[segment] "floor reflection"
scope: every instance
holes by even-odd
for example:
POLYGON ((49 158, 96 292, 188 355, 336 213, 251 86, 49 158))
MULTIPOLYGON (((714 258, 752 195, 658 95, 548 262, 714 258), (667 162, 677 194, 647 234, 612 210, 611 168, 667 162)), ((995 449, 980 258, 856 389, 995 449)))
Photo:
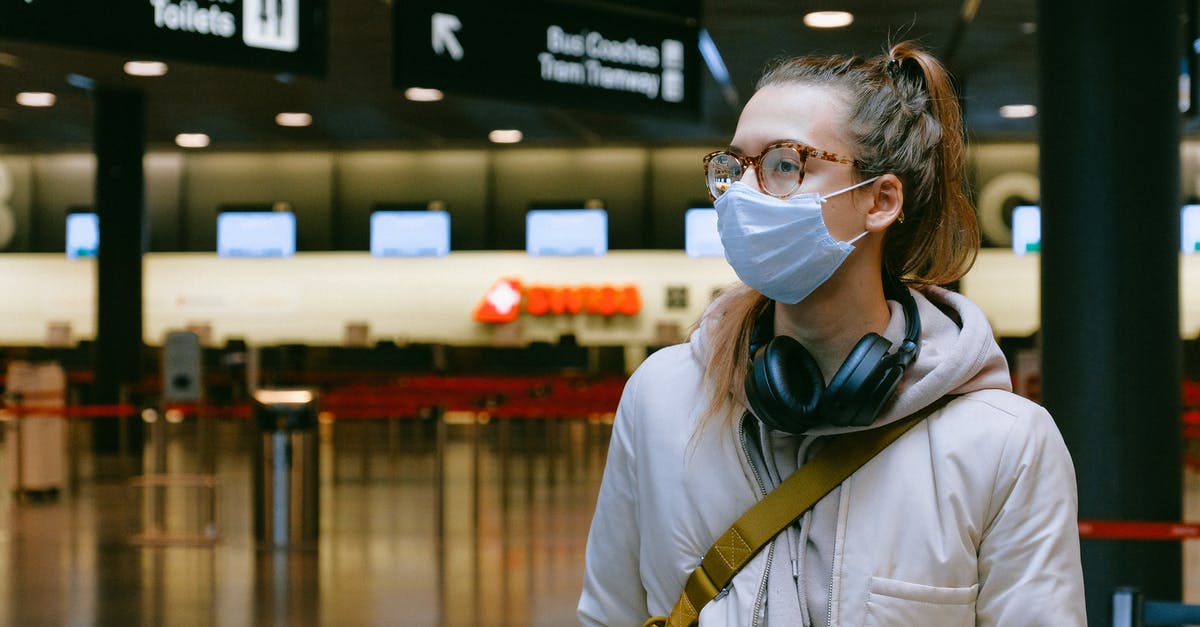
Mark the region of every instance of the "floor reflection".
POLYGON ((581 422, 510 421, 446 426, 414 421, 349 421, 320 427, 320 531, 317 550, 262 550, 254 538, 251 447, 257 435, 246 422, 215 421, 206 432, 192 422, 164 426, 161 449, 144 453, 144 468, 165 467, 172 476, 211 474, 216 483, 207 488, 188 481, 152 488, 96 476, 118 460, 96 459, 80 443, 87 433, 72 433, 72 481, 54 501, 19 501, 6 489, 0 501, 0 625, 571 625, 582 575, 584 543, 603 467, 609 427, 581 422), (162 531, 161 543, 136 544, 150 529, 162 531), (213 533, 212 543, 174 541, 213 533))

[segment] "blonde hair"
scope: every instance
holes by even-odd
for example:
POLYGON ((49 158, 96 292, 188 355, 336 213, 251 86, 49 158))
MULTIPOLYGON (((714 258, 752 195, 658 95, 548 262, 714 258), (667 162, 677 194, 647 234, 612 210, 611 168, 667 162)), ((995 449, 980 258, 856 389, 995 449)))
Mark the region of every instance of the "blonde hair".
MULTIPOLYGON (((845 133, 855 151, 859 176, 866 178, 891 172, 904 184, 903 220, 889 227, 883 243, 883 271, 913 285, 939 285, 959 280, 973 265, 981 239, 975 212, 966 195, 964 142, 960 110, 950 76, 940 61, 911 42, 900 42, 886 53, 867 59, 855 56, 810 56, 788 59, 769 67, 757 84, 757 89, 779 84, 803 84, 833 89, 845 97, 849 112, 845 133)), ((768 304, 766 297, 741 284, 723 295, 700 322, 709 332, 710 353, 705 373, 712 390, 705 423, 727 411, 735 401, 744 403, 744 382, 749 366, 748 343, 755 322, 768 304)))

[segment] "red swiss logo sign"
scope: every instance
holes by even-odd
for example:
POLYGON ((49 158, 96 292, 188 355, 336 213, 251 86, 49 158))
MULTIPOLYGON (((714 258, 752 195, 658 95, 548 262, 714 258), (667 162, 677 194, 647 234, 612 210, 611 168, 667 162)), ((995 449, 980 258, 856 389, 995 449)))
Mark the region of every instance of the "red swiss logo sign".
POLYGON ((473 317, 476 321, 488 323, 502 323, 514 321, 523 313, 535 316, 589 314, 608 316, 624 315, 633 316, 640 312, 642 303, 639 290, 635 285, 565 286, 532 285, 525 288, 519 278, 500 278, 487 290, 474 312, 473 317))

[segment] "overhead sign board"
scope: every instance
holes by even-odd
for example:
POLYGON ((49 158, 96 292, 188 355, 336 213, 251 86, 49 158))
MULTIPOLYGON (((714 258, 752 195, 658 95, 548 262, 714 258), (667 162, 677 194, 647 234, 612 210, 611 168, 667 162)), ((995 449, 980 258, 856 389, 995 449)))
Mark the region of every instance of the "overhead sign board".
POLYGON ((155 0, 98 2, 94 0, 0 0, 0 36, 111 52, 281 72, 321 75, 325 73, 327 50, 326 0, 155 0))
POLYGON ((436 88, 448 93, 587 109, 641 113, 698 112, 701 64, 698 45, 699 23, 697 17, 653 12, 604 4, 559 0, 530 0, 522 3, 474 2, 463 0, 396 0, 393 5, 394 39, 394 81, 398 88, 417 87, 436 88))

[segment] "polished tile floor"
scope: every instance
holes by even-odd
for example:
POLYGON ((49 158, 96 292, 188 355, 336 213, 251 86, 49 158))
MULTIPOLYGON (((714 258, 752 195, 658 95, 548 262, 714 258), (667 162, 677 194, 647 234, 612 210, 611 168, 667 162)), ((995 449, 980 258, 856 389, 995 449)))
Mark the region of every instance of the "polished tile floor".
MULTIPOLYGON (((57 499, 19 499, 9 490, 0 490, 0 625, 301 626, 305 625, 504 626, 571 625, 582 576, 584 545, 604 462, 610 427, 582 422, 512 421, 442 426, 418 421, 349 421, 323 425, 310 436, 318 442, 320 511, 316 551, 261 549, 253 521, 270 513, 254 501, 252 448, 263 440, 247 422, 218 420, 161 425, 161 447, 148 432, 140 476, 128 472, 129 460, 90 454, 86 422, 68 428, 69 479, 57 499), (165 467, 165 486, 146 486, 147 471, 165 467)), ((1200 604, 1200 540, 1184 541, 1184 600, 1200 604)), ((1184 520, 1200 520, 1200 474, 1189 470, 1184 477, 1184 520)), ((0 485, 12 486, 7 464, 0 464, 0 485)), ((5 429, 4 455, 11 455, 12 431, 5 429)))
POLYGON ((55 500, 19 500, 6 489, 0 501, 0 625, 572 625, 582 574, 584 545, 603 466, 610 427, 601 424, 521 421, 443 427, 412 421, 352 421, 320 425, 319 533, 316 550, 261 550, 255 536, 251 446, 261 438, 248 423, 216 420, 207 431, 189 423, 166 425, 160 454, 144 453, 144 469, 163 463, 173 481, 158 487, 143 487, 114 475, 119 458, 99 458, 87 452, 87 426, 72 426, 69 435, 72 479, 55 500))

